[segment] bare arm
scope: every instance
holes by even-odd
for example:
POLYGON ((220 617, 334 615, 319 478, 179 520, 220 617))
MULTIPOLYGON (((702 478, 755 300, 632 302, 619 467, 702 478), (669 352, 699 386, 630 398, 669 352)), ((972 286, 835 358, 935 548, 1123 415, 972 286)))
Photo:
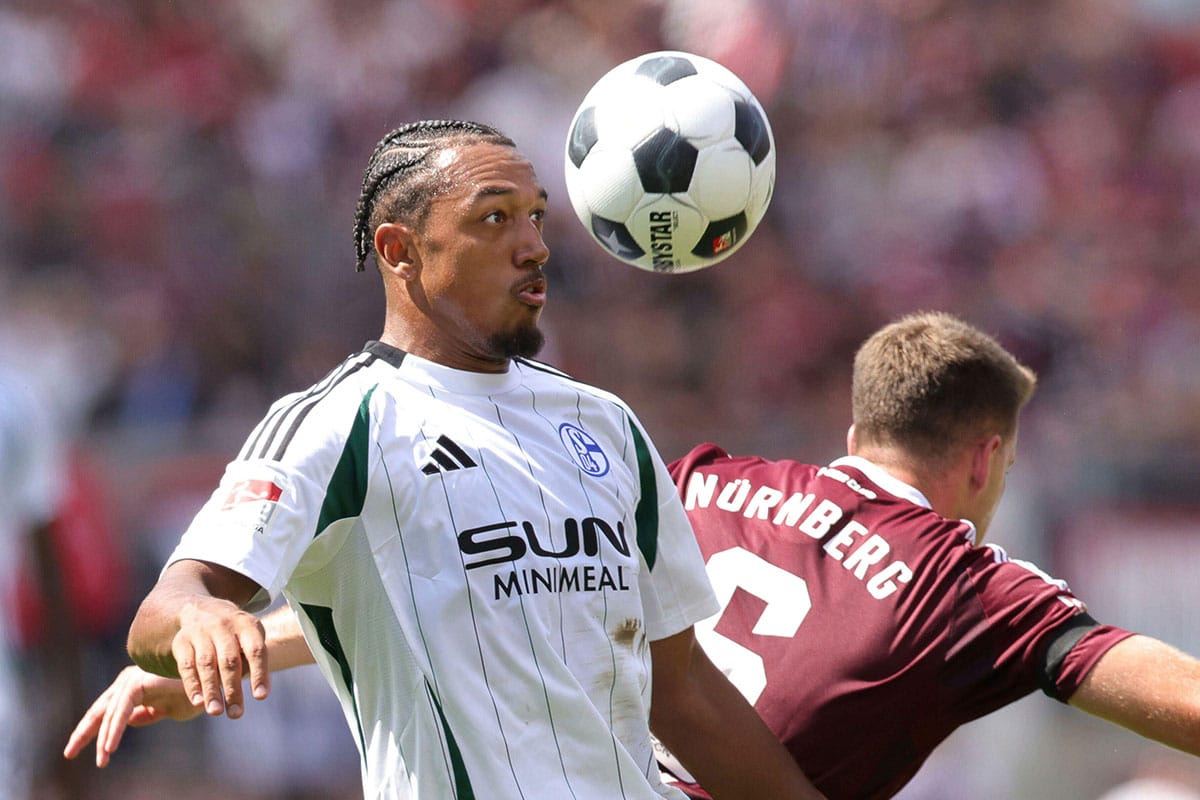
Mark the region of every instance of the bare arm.
POLYGON ((1104 654, 1069 700, 1071 705, 1185 752, 1200 756, 1200 661, 1150 636, 1138 635, 1121 641, 1104 654))
POLYGON ((241 681, 244 669, 249 672, 252 695, 260 700, 270 692, 264 627, 257 617, 241 609, 260 589, 252 580, 227 568, 205 562, 186 560, 171 564, 141 604, 131 627, 128 640, 129 655, 137 665, 156 675, 181 678, 185 692, 194 706, 203 703, 208 714, 226 713, 231 717, 239 717, 243 708, 241 681))
POLYGON ((298 666, 315 663, 314 657, 304 637, 297 618, 290 605, 283 605, 260 618, 264 627, 269 658, 269 668, 272 673, 298 666))
MULTIPOLYGON (((166 719, 185 721, 200 715, 201 709, 190 702, 181 681, 152 674, 136 666, 129 666, 122 671, 110 686, 94 702, 75 727, 64 750, 64 757, 74 759, 94 738, 96 742, 96 766, 105 767, 119 746, 124 732, 128 726, 139 727, 156 723, 166 719)), ((313 656, 304 639, 297 619, 289 606, 283 606, 262 617, 270 670, 278 671, 300 665, 313 663, 313 656)))
POLYGON ((652 731, 714 798, 805 798, 821 798, 784 748, 742 696, 705 655, 697 643, 691 629, 652 643, 653 692, 650 719, 652 731))

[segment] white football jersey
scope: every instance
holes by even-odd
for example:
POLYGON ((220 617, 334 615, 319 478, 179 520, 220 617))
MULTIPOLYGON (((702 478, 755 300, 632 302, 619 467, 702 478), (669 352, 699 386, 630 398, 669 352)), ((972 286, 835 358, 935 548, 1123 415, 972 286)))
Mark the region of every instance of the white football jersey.
POLYGON ((262 585, 255 608, 282 592, 296 611, 318 664, 337 693, 363 757, 364 792, 368 798, 574 798, 578 800, 683 797, 659 781, 648 728, 651 674, 648 642, 677 633, 718 610, 688 521, 665 467, 629 408, 618 398, 533 361, 517 359, 503 375, 451 370, 374 341, 309 390, 275 403, 185 534, 171 560, 198 559, 234 568, 262 585))

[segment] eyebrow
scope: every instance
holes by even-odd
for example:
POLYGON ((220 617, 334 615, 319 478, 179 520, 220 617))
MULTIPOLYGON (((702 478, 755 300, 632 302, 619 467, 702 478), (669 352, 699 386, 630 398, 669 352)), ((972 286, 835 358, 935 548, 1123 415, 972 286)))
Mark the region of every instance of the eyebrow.
MULTIPOLYGON (((485 186, 478 190, 475 195, 475 199, 479 199, 484 197, 509 195, 515 193, 515 190, 511 188, 498 186, 485 186)), ((538 197, 545 202, 548 198, 548 192, 544 187, 540 187, 538 193, 538 197)))

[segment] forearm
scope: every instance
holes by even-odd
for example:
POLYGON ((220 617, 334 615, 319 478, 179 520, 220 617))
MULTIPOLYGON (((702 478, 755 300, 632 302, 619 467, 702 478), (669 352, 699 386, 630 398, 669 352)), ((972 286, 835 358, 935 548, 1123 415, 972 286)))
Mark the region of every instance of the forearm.
POLYGON ((127 642, 128 652, 134 663, 151 673, 172 678, 181 677, 175 649, 177 635, 187 626, 201 627, 213 624, 211 620, 227 618, 240 612, 240 607, 252 597, 257 587, 252 581, 231 571, 194 561, 183 561, 170 565, 140 605, 130 629, 127 642))
POLYGON ((1069 700, 1071 705, 1120 725, 1144 736, 1194 755, 1200 755, 1200 661, 1156 639, 1141 635, 1128 638, 1112 647, 1099 661, 1069 700))
MULTIPOLYGON (((821 798, 820 794, 805 777, 789 754, 736 689, 699 649, 694 645, 690 668, 685 672, 673 671, 667 676, 655 668, 651 714, 651 730, 714 798, 758 798, 776 800, 783 798, 821 798)), ((663 645, 654 642, 652 660, 664 656, 663 645)))
POLYGON ((313 655, 303 634, 296 616, 290 606, 282 606, 264 616, 262 622, 265 629, 270 671, 274 672, 302 665, 315 663, 313 655))

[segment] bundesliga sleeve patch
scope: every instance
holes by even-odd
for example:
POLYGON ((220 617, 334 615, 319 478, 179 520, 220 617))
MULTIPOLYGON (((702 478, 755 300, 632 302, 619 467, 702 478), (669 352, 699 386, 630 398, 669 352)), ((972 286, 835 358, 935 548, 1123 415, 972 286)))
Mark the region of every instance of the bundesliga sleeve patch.
POLYGON ((231 483, 220 504, 216 508, 221 517, 221 525, 230 525, 234 527, 247 526, 257 534, 264 533, 268 524, 278 507, 283 493, 281 481, 274 479, 249 478, 237 480, 231 483))
POLYGON ((241 480, 233 485, 220 508, 223 511, 228 511, 239 505, 262 501, 277 502, 282 494, 282 488, 273 481, 269 480, 241 480))

